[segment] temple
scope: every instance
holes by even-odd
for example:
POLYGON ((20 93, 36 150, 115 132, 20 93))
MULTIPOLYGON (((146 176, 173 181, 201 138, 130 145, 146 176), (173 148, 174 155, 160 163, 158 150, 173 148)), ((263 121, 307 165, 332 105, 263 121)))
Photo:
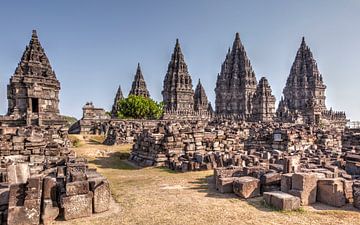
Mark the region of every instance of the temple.
POLYGON ((275 116, 275 102, 276 100, 274 95, 272 95, 272 91, 267 79, 263 76, 260 80, 252 99, 252 120, 255 121, 259 121, 270 122, 274 120, 275 116))
POLYGON ((123 93, 122 92, 120 84, 117 90, 116 95, 114 99, 114 101, 111 112, 111 116, 112 118, 116 118, 117 117, 117 113, 119 109, 119 104, 118 104, 120 100, 124 99, 123 93))
POLYGON ((205 92, 205 90, 202 85, 200 79, 199 80, 195 90, 194 97, 194 110, 197 112, 206 112, 206 114, 209 110, 209 102, 207 96, 205 92))
POLYGON ((218 76, 215 90, 216 94, 216 113, 219 115, 235 116, 245 120, 251 118, 252 106, 252 98, 256 89, 257 81, 249 59, 247 56, 244 46, 241 42, 239 33, 237 33, 230 52, 230 48, 222 65, 220 74, 218 76))
POLYGON ((147 90, 146 83, 143 76, 139 62, 138 64, 135 76, 134 75, 134 80, 132 84, 132 87, 129 93, 129 95, 134 95, 139 96, 150 97, 149 91, 147 90))
POLYGON ((3 126, 36 125, 47 125, 62 126, 67 122, 59 115, 59 96, 60 84, 41 45, 39 39, 35 30, 33 30, 31 39, 29 44, 26 48, 13 76, 10 78, 10 82, 7 88, 8 108, 8 112, 6 116, 1 116, 0 121, 3 126))
POLYGON ((171 59, 168 65, 168 69, 163 83, 163 91, 162 91, 164 106, 165 113, 165 117, 171 117, 171 115, 192 115, 194 112, 194 92, 192 84, 192 79, 190 75, 181 50, 179 42, 177 38, 173 54, 172 53, 171 59))
POLYGON ((325 103, 326 96, 325 95, 326 86, 320 73, 316 62, 310 49, 307 45, 303 37, 301 44, 298 50, 284 89, 283 92, 284 97, 281 100, 278 107, 277 114, 279 120, 285 122, 293 122, 311 124, 326 124, 333 123, 346 125, 346 116, 344 112, 335 112, 331 110, 327 110, 325 103))

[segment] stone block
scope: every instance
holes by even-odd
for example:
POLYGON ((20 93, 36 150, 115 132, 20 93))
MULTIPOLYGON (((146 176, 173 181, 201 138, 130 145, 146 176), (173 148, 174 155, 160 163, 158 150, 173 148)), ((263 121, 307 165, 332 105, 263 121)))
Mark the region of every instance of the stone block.
POLYGON ((46 199, 50 199, 54 201, 58 200, 57 199, 57 184, 56 179, 57 178, 48 176, 43 179, 43 198, 46 199))
POLYGON ((9 201, 9 188, 1 188, 0 191, 0 206, 8 205, 9 201))
POLYGON ((334 178, 336 179, 319 179, 317 185, 317 201, 333 206, 338 207, 340 207, 346 204, 346 200, 344 190, 343 179, 339 178, 334 178))
POLYGON ((218 189, 220 193, 233 193, 233 183, 235 179, 235 177, 222 177, 218 179, 217 186, 216 185, 217 191, 218 189))
POLYGON ((45 199, 44 201, 43 199, 42 212, 41 218, 44 225, 52 224, 55 219, 59 216, 59 209, 57 205, 50 199, 45 199))
POLYGON ((260 181, 261 179, 261 184, 264 185, 271 185, 278 184, 280 185, 281 178, 281 174, 279 173, 271 172, 273 173, 267 173, 261 176, 260 181))
POLYGON ((360 182, 358 181, 356 182, 354 182, 353 187, 353 203, 354 207, 358 208, 359 210, 360 208, 360 182))
POLYGON ((94 213, 98 213, 106 211, 109 209, 111 198, 111 193, 110 189, 109 184, 106 180, 105 182, 103 182, 99 185, 94 188, 93 207, 93 209, 94 213))
POLYGON ((294 173, 292 177, 292 188, 289 192, 289 193, 298 197, 300 197, 301 203, 301 205, 307 205, 312 204, 316 202, 317 186, 318 175, 313 173, 294 173))
POLYGON ((33 224, 35 225, 40 224, 40 199, 37 199, 33 200, 25 200, 24 205, 20 206, 9 207, 8 212, 8 217, 7 221, 8 225, 28 225, 33 224))
POLYGON ((73 182, 70 182, 66 183, 66 195, 69 196, 77 195, 86 194, 89 192, 89 182, 87 181, 77 181, 73 182))
POLYGON ((300 208, 300 198, 280 191, 277 191, 273 192, 264 192, 263 195, 265 202, 269 205, 270 205, 279 210, 284 210, 288 211, 292 210, 296 210, 300 208))
POLYGON ((281 177, 281 191, 287 193, 292 189, 292 175, 294 174, 290 173, 286 173, 288 174, 282 174, 281 177))
POLYGON ((92 207, 92 202, 93 194, 94 193, 90 192, 88 194, 69 196, 64 196, 66 195, 61 196, 61 206, 63 209, 63 216, 64 220, 69 220, 78 218, 91 216, 93 210, 92 207))
POLYGON ((255 197, 260 195, 260 180, 252 177, 246 176, 238 178, 237 179, 236 177, 233 183, 233 190, 235 194, 245 199, 255 197))

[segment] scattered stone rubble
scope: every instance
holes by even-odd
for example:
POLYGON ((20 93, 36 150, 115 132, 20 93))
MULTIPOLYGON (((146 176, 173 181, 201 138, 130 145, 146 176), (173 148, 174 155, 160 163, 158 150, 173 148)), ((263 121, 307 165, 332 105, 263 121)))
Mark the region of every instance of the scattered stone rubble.
POLYGON ((138 135, 144 131, 142 130, 146 130, 155 128, 159 122, 159 121, 155 120, 151 121, 152 120, 112 120, 109 124, 109 128, 107 132, 106 138, 103 144, 110 145, 129 144, 133 144, 135 141, 138 135))
POLYGON ((62 218, 66 220, 89 216, 93 213, 97 213, 105 211, 109 209, 110 195, 109 182, 102 176, 94 170, 88 168, 86 160, 81 158, 76 158, 74 153, 68 149, 69 142, 66 137, 66 131, 53 128, 43 128, 31 126, 30 127, 10 128, 2 128, 0 159, 0 222, 6 224, 49 224, 57 218, 62 218))
POLYGON ((358 133, 350 129, 326 128, 304 125, 269 123, 252 123, 228 121, 194 122, 176 122, 162 121, 151 129, 145 129, 138 136, 132 150, 130 159, 142 166, 165 166, 171 169, 185 172, 199 170, 214 169, 215 187, 222 193, 233 193, 245 199, 262 195, 267 203, 281 210, 292 210, 297 209, 302 205, 309 205, 317 202, 321 202, 333 206, 340 207, 348 203, 353 203, 355 207, 360 207, 360 201, 360 174, 360 152, 358 148, 358 141, 352 140, 359 138, 358 133))

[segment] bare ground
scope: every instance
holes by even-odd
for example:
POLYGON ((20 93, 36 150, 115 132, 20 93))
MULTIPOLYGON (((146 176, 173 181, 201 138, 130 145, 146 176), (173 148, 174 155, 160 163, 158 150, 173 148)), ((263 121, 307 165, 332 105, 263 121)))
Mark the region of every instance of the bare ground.
POLYGON ((258 225, 266 224, 280 224, 293 225, 322 224, 327 225, 334 224, 339 225, 360 224, 360 213, 351 206, 347 206, 341 209, 334 208, 321 204, 316 204, 310 207, 306 207, 294 212, 283 212, 274 210, 264 205, 261 197, 245 201, 232 194, 221 194, 215 191, 212 176, 212 171, 207 171, 183 173, 178 173, 162 168, 139 168, 126 160, 131 146, 127 145, 121 146, 105 146, 98 143, 94 140, 82 140, 82 146, 74 149, 79 156, 88 157, 90 166, 98 168, 98 171, 109 179, 114 199, 108 212, 100 214, 96 214, 91 217, 66 222, 62 221, 55 223, 64 224, 144 224, 148 225, 155 224, 250 224, 258 225))

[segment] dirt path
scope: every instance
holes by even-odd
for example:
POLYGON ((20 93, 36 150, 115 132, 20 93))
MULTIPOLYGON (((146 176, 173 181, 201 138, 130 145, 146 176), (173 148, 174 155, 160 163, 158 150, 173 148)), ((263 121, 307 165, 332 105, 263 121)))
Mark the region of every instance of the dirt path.
POLYGON ((267 224, 303 225, 308 224, 334 224, 339 225, 360 224, 360 213, 351 207, 340 210, 320 204, 315 205, 296 212, 284 212, 274 211, 264 206, 261 198, 256 198, 249 201, 242 200, 231 194, 221 194, 215 191, 212 176, 212 171, 207 171, 183 173, 179 173, 159 168, 138 168, 126 160, 130 147, 129 145, 125 146, 110 147, 92 143, 88 143, 74 150, 81 156, 86 156, 89 160, 90 166, 95 168, 110 180, 113 197, 117 203, 112 203, 110 212, 96 215, 90 218, 79 219, 61 224, 144 224, 148 225, 155 224, 250 224, 258 225, 267 224))

